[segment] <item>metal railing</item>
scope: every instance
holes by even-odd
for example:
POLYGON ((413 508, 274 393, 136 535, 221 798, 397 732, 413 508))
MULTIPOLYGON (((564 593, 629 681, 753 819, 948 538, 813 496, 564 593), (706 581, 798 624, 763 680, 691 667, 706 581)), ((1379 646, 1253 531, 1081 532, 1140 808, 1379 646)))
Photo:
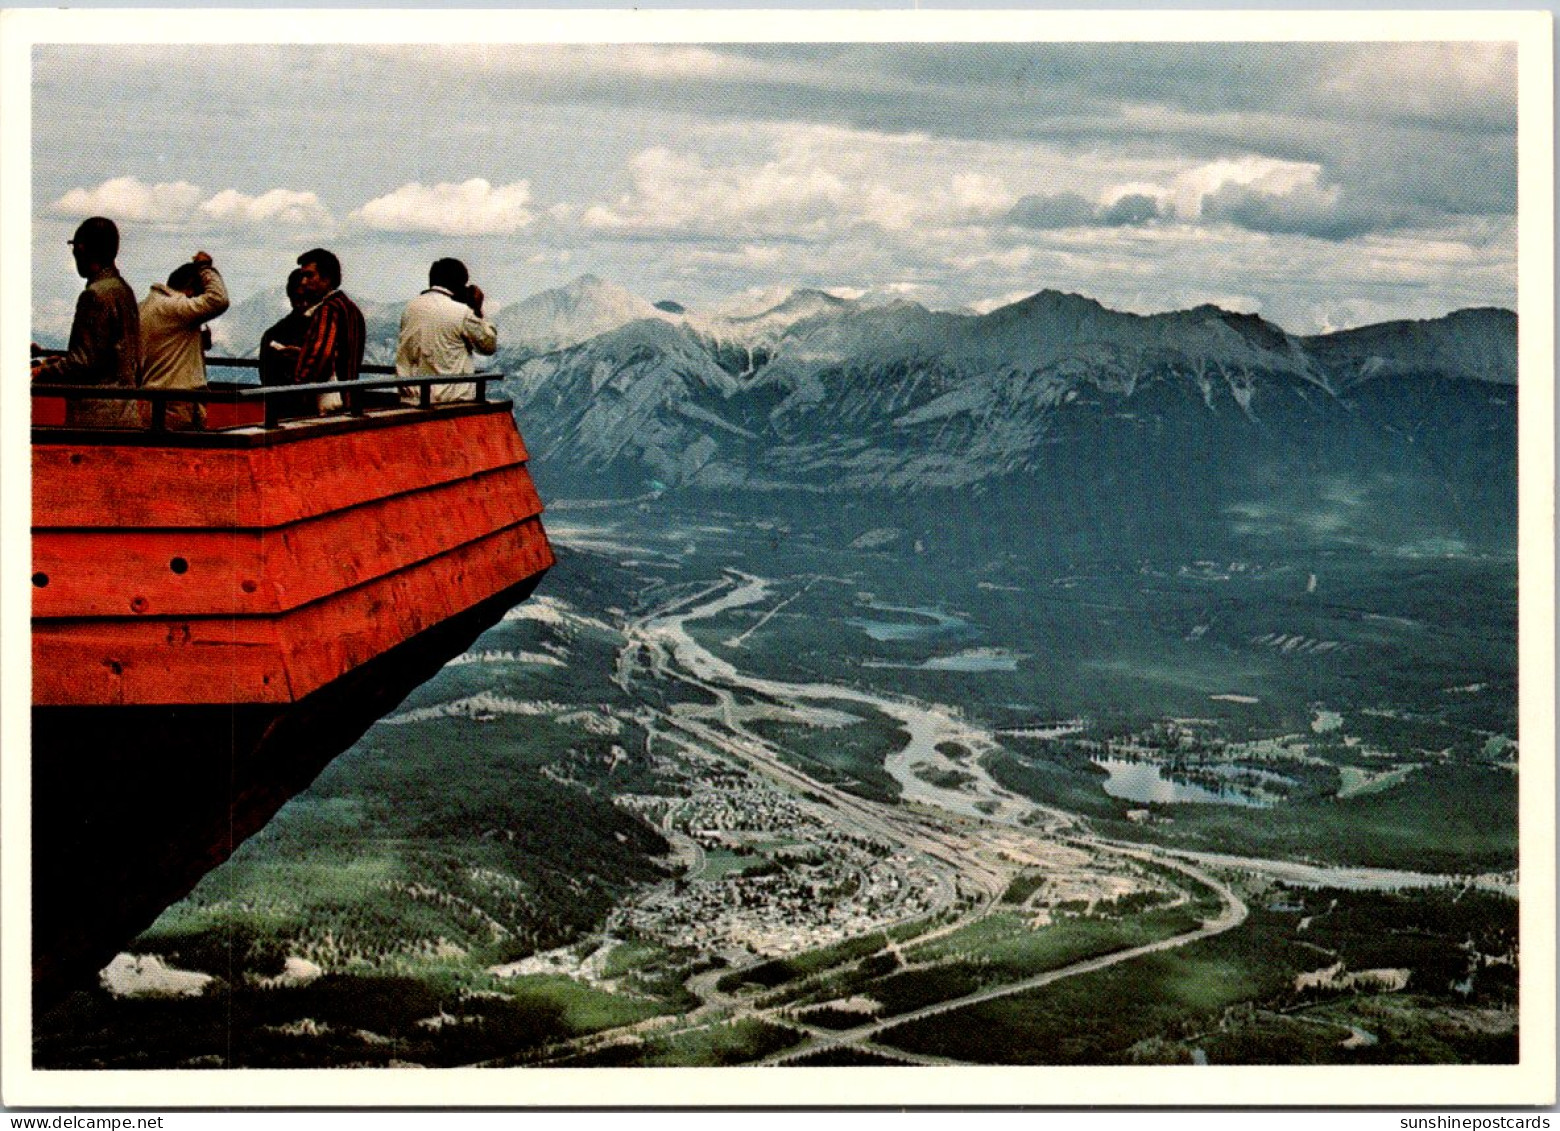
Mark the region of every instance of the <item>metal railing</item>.
MULTIPOLYGON (((169 404, 241 406, 260 404, 259 418, 244 419, 216 428, 205 428, 193 420, 185 431, 226 431, 260 424, 267 429, 277 428, 284 420, 333 419, 361 417, 374 407, 429 410, 455 404, 487 403, 487 384, 502 379, 502 373, 486 372, 457 375, 405 377, 394 376, 395 368, 385 365, 362 365, 360 374, 389 374, 383 377, 365 376, 355 380, 304 384, 266 385, 242 383, 215 383, 199 389, 132 388, 75 384, 35 383, 30 387, 34 398, 58 398, 67 401, 130 401, 150 406, 144 430, 156 434, 168 433, 167 409, 169 404), (320 416, 295 410, 299 396, 338 394, 343 400, 343 412, 320 416), (451 402, 433 402, 432 388, 447 385, 474 385, 474 398, 451 402), (419 390, 415 405, 398 398, 392 405, 381 396, 377 405, 372 394, 399 393, 406 388, 419 390)), ((207 368, 259 369, 259 360, 243 358, 207 358, 207 368)), ((134 428, 103 426, 103 431, 134 431, 134 428)), ((37 356, 58 356, 61 351, 40 351, 37 356)), ((95 426, 71 424, 72 428, 95 426)))

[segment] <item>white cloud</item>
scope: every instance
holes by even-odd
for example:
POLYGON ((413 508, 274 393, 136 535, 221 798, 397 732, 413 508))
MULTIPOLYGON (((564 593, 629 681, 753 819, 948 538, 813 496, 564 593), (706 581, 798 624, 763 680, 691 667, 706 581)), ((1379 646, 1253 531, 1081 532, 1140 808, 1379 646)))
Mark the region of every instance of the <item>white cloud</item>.
POLYGON ((978 222, 1002 215, 1014 205, 1017 195, 999 178, 976 172, 970 172, 955 175, 946 194, 940 191, 933 194, 932 201, 933 207, 946 209, 957 218, 978 222))
POLYGON ((1287 196, 1304 189, 1308 195, 1319 195, 1333 199, 1338 193, 1336 186, 1324 187, 1320 184, 1322 168, 1315 163, 1293 162, 1255 156, 1247 156, 1233 159, 1221 159, 1189 169, 1175 177, 1171 192, 1177 215, 1191 220, 1202 216, 1204 200, 1228 186, 1236 186, 1264 196, 1287 196))
POLYGON ((837 217, 851 202, 852 187, 833 173, 794 154, 756 166, 707 167, 698 156, 678 153, 666 147, 656 147, 637 153, 628 166, 634 190, 609 205, 598 204, 586 210, 583 219, 587 226, 604 229, 650 229, 698 227, 711 223, 757 231, 803 228, 837 217))
POLYGON ((1264 307, 1262 300, 1256 296, 1240 293, 1218 292, 1204 292, 1193 297, 1192 305, 1212 304, 1228 311, 1246 314, 1260 314, 1264 307))
POLYGON ((52 213, 73 218, 103 215, 120 222, 180 223, 188 219, 201 195, 200 187, 183 181, 147 185, 136 178, 127 176, 111 179, 92 189, 73 188, 49 206, 52 213))
POLYGON ((148 185, 134 177, 113 178, 94 188, 74 188, 55 201, 48 209, 52 214, 71 218, 103 215, 122 223, 140 223, 193 228, 271 224, 329 226, 333 218, 315 193, 278 188, 253 196, 228 188, 202 201, 204 189, 185 180, 148 185))
POLYGON ((1136 181, 1109 186, 1100 194, 1097 202, 1099 210, 1107 210, 1115 206, 1125 199, 1133 197, 1147 198, 1162 206, 1172 202, 1173 192, 1165 186, 1151 182, 1136 181))
POLYGON ((1030 297, 1034 292, 1034 288, 1028 288, 1010 291, 1000 296, 973 301, 967 304, 968 308, 974 312, 983 315, 1030 297))
MULTIPOLYGON (((1135 226, 1153 218, 1173 220, 1185 225, 1232 225, 1259 232, 1290 233, 1337 241, 1398 224, 1404 212, 1362 202, 1358 193, 1346 196, 1342 185, 1325 180, 1323 165, 1248 155, 1215 160, 1175 171, 1167 170, 1161 181, 1138 180, 1110 185, 1100 193, 1093 218, 1102 223, 1135 226)), ((1055 215, 1068 220, 1063 198, 1025 197, 1009 216, 1011 221, 1027 228, 1063 227, 1055 215)))
POLYGON ((1140 180, 1109 185, 1097 197, 1098 210, 1105 213, 1128 198, 1143 198, 1154 202, 1161 213, 1189 222, 1202 218, 1207 199, 1231 188, 1266 197, 1282 197, 1302 193, 1309 199, 1336 200, 1339 189, 1321 184, 1322 167, 1314 163, 1296 162, 1249 155, 1235 158, 1224 158, 1187 168, 1168 177, 1164 183, 1140 180))
POLYGON ((767 160, 713 164, 700 155, 659 146, 639 152, 627 165, 632 190, 609 202, 599 202, 584 210, 580 219, 587 228, 608 232, 707 232, 731 236, 820 237, 862 224, 913 237, 919 229, 980 223, 1004 214, 1017 198, 1001 177, 982 172, 929 168, 924 159, 927 138, 889 137, 822 128, 779 131, 767 160))
POLYGON ((334 221, 315 193, 277 188, 256 196, 250 196, 231 189, 224 190, 200 204, 200 211, 213 220, 221 223, 250 225, 279 224, 294 226, 330 226, 334 221))
POLYGON ((988 269, 994 269, 1006 272, 1020 272, 1029 268, 1037 258, 1034 247, 1020 245, 1003 250, 983 251, 951 258, 950 262, 966 275, 988 269))
POLYGON ((781 267, 788 261, 787 253, 777 246, 757 244, 745 244, 738 248, 728 250, 720 248, 694 248, 684 252, 683 256, 688 263, 716 266, 737 270, 768 270, 781 267))
POLYGON ((531 224, 536 216, 528 207, 531 202, 530 182, 525 180, 495 187, 483 178, 473 178, 461 183, 442 182, 428 187, 414 181, 369 202, 351 214, 353 218, 374 229, 399 232, 418 232, 452 236, 511 235, 531 224))
POLYGON ((887 301, 902 299, 914 300, 924 296, 932 289, 927 284, 909 281, 891 281, 869 287, 853 286, 829 286, 822 289, 836 297, 848 300, 887 301))

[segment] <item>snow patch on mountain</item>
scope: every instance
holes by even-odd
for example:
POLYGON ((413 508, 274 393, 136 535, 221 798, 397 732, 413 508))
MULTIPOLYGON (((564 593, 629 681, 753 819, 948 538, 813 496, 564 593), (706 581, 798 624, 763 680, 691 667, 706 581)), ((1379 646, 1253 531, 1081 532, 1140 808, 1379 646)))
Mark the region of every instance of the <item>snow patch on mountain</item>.
POLYGON ((679 413, 691 420, 708 425, 747 439, 758 439, 757 434, 729 422, 712 412, 694 404, 683 404, 676 407, 679 413))
POLYGON ((590 339, 642 319, 680 321, 680 316, 664 310, 622 287, 587 273, 562 287, 547 290, 501 309, 494 318, 502 347, 536 353, 544 353, 577 345, 590 339))

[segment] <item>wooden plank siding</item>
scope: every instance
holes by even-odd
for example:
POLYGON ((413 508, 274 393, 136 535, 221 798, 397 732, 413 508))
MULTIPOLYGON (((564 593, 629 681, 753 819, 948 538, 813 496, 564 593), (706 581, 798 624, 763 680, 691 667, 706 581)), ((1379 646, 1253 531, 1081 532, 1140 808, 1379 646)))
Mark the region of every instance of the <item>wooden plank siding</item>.
POLYGON ((34 445, 33 685, 36 706, 280 703, 295 701, 418 633, 545 570, 553 563, 523 447, 508 412, 450 418, 424 417, 404 426, 320 435, 270 447, 212 450, 145 445, 34 445))
POLYGON ((33 443, 34 528, 106 527, 115 529, 212 527, 222 529, 272 527, 361 503, 526 462, 529 458, 507 412, 439 419, 408 414, 405 423, 395 427, 310 436, 305 432, 278 437, 292 441, 251 448, 160 447, 148 444, 33 443))
POLYGON ((286 611, 446 551, 489 531, 541 514, 542 506, 526 468, 518 465, 474 477, 431 486, 423 491, 374 501, 266 530, 39 530, 34 533, 33 572, 47 578, 47 585, 33 585, 33 618, 37 620, 89 616, 183 617, 272 614, 286 611))

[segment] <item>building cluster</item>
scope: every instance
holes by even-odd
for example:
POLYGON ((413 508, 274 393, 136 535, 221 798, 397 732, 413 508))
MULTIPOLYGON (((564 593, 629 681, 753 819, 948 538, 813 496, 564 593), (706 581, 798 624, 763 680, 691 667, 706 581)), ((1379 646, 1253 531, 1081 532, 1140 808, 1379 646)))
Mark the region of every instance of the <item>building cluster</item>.
POLYGON ((936 876, 915 854, 852 836, 815 816, 804 802, 745 775, 721 788, 703 788, 679 800, 638 798, 632 806, 647 815, 653 811, 672 838, 695 846, 697 858, 685 876, 654 887, 615 913, 615 929, 734 958, 785 955, 830 944, 935 911, 943 890, 936 876), (752 862, 718 869, 704 866, 707 853, 733 853, 752 862))

